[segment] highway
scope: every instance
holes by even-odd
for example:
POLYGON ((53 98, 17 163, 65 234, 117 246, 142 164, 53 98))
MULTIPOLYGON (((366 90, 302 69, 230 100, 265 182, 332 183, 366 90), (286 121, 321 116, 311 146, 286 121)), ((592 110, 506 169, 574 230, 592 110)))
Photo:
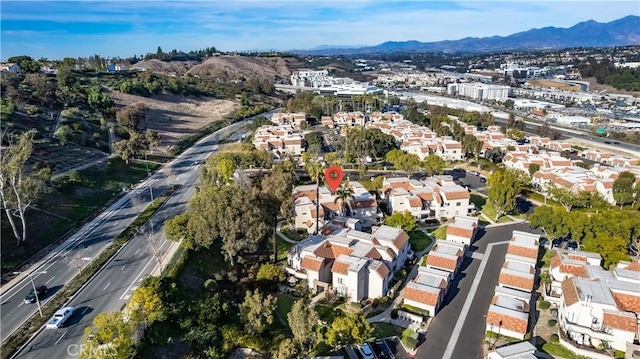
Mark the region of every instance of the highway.
MULTIPOLYGON (((43 274, 33 274, 35 285, 46 284, 51 290, 42 301, 45 302, 78 272, 78 268, 69 264, 69 258, 93 258, 130 224, 138 214, 151 200, 151 187, 155 196, 159 195, 169 188, 171 181, 180 185, 150 221, 153 234, 147 238, 138 235, 122 248, 102 270, 78 292, 68 305, 74 306, 76 311, 64 328, 50 330, 42 329, 14 358, 55 358, 76 357, 84 330, 98 313, 120 310, 140 281, 146 277, 155 269, 157 262, 150 249, 151 244, 165 252, 172 243, 165 240, 162 225, 164 220, 186 210, 186 204, 194 193, 199 173, 199 164, 203 163, 210 154, 218 149, 218 140, 232 134, 229 140, 238 140, 246 131, 240 132, 250 119, 220 130, 197 143, 125 196, 101 215, 82 229, 77 236, 61 246, 41 267, 34 269, 32 273, 47 272, 43 274), (137 196, 144 202, 139 208, 132 208, 132 199, 137 196)), ((2 295, 2 339, 6 337, 38 310, 35 304, 21 304, 32 285, 28 277, 2 295)), ((262 114, 268 116, 275 111, 262 114)))

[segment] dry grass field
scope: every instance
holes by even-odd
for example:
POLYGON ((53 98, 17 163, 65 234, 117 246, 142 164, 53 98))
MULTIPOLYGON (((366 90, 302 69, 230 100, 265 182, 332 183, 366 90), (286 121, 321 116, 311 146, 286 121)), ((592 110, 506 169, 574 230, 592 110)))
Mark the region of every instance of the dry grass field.
POLYGON ((144 103, 148 108, 146 127, 159 132, 161 138, 161 145, 153 150, 164 155, 168 155, 167 149, 178 142, 182 138, 211 123, 220 120, 239 106, 235 101, 180 96, 165 94, 149 98, 113 91, 109 93, 119 107, 139 102, 144 103))
POLYGON ((527 82, 533 86, 542 87, 546 87, 555 88, 559 90, 566 91, 581 92, 580 86, 576 85, 573 85, 556 81, 544 80, 530 80, 527 82))

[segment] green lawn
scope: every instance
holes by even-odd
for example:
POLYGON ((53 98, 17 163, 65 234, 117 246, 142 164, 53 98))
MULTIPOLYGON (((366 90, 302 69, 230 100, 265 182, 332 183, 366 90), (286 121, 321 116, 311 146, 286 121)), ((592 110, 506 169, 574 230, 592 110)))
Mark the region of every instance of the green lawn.
MULTIPOLYGON (((286 260, 288 251, 294 244, 285 241, 279 236, 277 236, 276 240, 277 258, 277 262, 284 260, 286 260)), ((269 257, 273 258, 273 254, 269 257)))
POLYGON ((376 339, 385 338, 393 336, 401 336, 404 328, 392 324, 386 323, 373 323, 372 326, 374 330, 373 331, 372 336, 376 339))
POLYGON ((549 268, 550 266, 550 260, 556 255, 555 251, 551 249, 541 248, 540 252, 539 250, 538 265, 544 268, 549 268))
POLYGON ((495 221, 496 214, 495 210, 493 206, 490 202, 487 201, 481 208, 482 213, 491 220, 494 221, 495 221))
POLYGON ((331 325, 336 315, 338 315, 343 312, 341 310, 337 311, 334 306, 323 304, 317 304, 314 308, 318 314, 319 318, 327 323, 327 325, 331 325))
POLYGON ((431 231, 431 235, 437 239, 445 239, 446 237, 447 226, 446 225, 438 228, 432 232, 431 231))
POLYGON ((286 294, 277 294, 277 306, 276 311, 281 320, 286 324, 288 320, 287 315, 290 312, 293 305, 296 300, 294 297, 286 294))
POLYGON ((562 205, 558 202, 554 200, 550 199, 546 199, 546 202, 544 196, 538 193, 534 192, 528 192, 524 194, 526 197, 541 203, 544 204, 546 203, 547 205, 552 206, 562 207, 562 205))
POLYGON ((470 195, 470 202, 471 202, 479 208, 481 209, 485 204, 486 202, 486 198, 478 194, 472 193, 470 195))
POLYGON ((287 228, 281 228, 281 232, 288 238, 292 240, 299 241, 300 241, 306 238, 308 236, 298 233, 297 231, 293 231, 287 228))
POLYGON ((426 253, 422 258, 421 262, 421 266, 426 266, 427 264, 427 259, 428 255, 426 253))
POLYGON ((419 252, 425 249, 431 244, 432 240, 428 235, 423 232, 419 230, 413 230, 409 235, 409 240, 411 248, 414 252, 419 252))
POLYGON ((559 343, 554 343, 548 342, 543 344, 541 348, 538 348, 542 351, 552 355, 561 357, 567 359, 582 359, 586 357, 577 355, 572 352, 568 349, 563 346, 559 343))
POLYGON ((418 315, 429 316, 430 314, 428 310, 421 309, 407 304, 403 304, 401 307, 402 310, 418 315))

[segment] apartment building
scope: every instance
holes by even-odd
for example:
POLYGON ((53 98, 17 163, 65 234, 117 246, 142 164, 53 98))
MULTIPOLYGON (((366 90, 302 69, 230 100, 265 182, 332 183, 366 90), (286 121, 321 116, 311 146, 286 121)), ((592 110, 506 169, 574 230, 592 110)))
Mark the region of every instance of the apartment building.
POLYGON ((288 262, 285 268, 286 272, 299 278, 306 279, 309 287, 315 293, 330 289, 354 302, 358 302, 367 298, 376 298, 387 295, 393 272, 401 267, 405 262, 410 252, 408 234, 400 229, 387 226, 374 227, 371 234, 348 228, 333 225, 323 228, 323 235, 310 236, 293 247, 288 254, 288 262))
POLYGON ((279 158, 285 155, 300 156, 304 151, 302 134, 289 125, 287 126, 262 126, 255 131, 252 143, 257 148, 272 152, 275 156, 279 158))
POLYGON ((576 166, 572 166, 559 169, 550 169, 540 170, 534 173, 531 180, 533 186, 539 190, 543 195, 548 196, 548 189, 553 187, 558 188, 562 188, 575 193, 582 191, 592 192, 596 192, 604 199, 611 204, 615 204, 616 202, 613 196, 613 187, 614 179, 606 178, 599 178, 593 171, 576 166))
POLYGON ((455 183, 451 176, 438 176, 428 178, 422 181, 418 180, 412 180, 406 177, 390 178, 385 178, 380 193, 380 198, 385 202, 389 213, 408 211, 419 220, 434 218, 453 218, 457 216, 465 216, 471 213, 475 207, 470 201, 470 195, 467 189, 455 183))
POLYGON ((294 128, 299 129, 302 122, 306 120, 306 113, 302 112, 294 113, 289 113, 279 112, 273 114, 270 121, 279 126, 290 126, 294 128))
POLYGON ((339 112, 333 115, 333 122, 335 126, 342 127, 346 126, 349 127, 357 126, 364 127, 366 119, 364 113, 358 111, 356 112, 339 112))
POLYGON ((492 85, 477 83, 453 83, 447 85, 447 94, 452 95, 457 95, 471 98, 477 100, 491 100, 504 101, 508 99, 510 88, 509 86, 492 85))
POLYGON ((446 240, 465 244, 468 248, 473 242, 474 238, 478 231, 479 225, 479 219, 475 217, 461 216, 456 216, 453 223, 447 226, 446 235, 446 240))

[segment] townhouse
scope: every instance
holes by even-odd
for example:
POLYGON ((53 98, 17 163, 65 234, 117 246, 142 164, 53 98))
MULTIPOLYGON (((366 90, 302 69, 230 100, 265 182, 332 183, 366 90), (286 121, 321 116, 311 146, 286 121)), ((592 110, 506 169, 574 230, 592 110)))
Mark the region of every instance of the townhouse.
POLYGON ((447 226, 446 235, 446 240, 465 244, 466 246, 470 246, 473 242, 473 240, 478 231, 479 225, 479 218, 474 217, 460 216, 456 216, 453 223, 447 226))
MULTIPOLYGON (((636 259, 630 262, 622 261, 610 272, 600 266, 601 258, 598 254, 578 251, 570 251, 566 253, 558 253, 551 261, 550 273, 553 280, 551 295, 546 298, 558 304, 558 310, 560 329, 568 339, 560 342, 574 352, 579 350, 575 345, 597 348, 611 348, 625 352, 629 352, 640 348, 631 346, 638 337, 640 308, 640 260, 636 259)), ((594 353, 593 357, 602 357, 601 354, 594 353)))
POLYGON ((302 122, 306 120, 306 113, 302 112, 294 113, 290 113, 281 112, 277 113, 274 113, 271 118, 271 122, 279 126, 290 126, 294 128, 299 129, 302 122))
POLYGON ((488 310, 486 318, 486 330, 522 340, 528 333, 530 304, 535 283, 536 273, 536 266, 539 248, 539 235, 518 231, 513 231, 512 237, 508 245, 505 261, 499 275, 498 284, 494 291, 494 296, 488 310))
POLYGON ((356 112, 338 112, 333 115, 333 122, 335 126, 344 127, 350 127, 357 126, 364 127, 366 119, 364 113, 358 111, 356 112))
POLYGON ((303 141, 303 137, 301 133, 289 125, 284 125, 282 126, 262 126, 255 131, 252 143, 257 148, 272 152, 276 157, 280 158, 285 155, 299 156, 304 152, 303 141))
POLYGON ((435 245, 428 254, 423 264, 419 268, 416 277, 410 282, 406 286, 403 293, 403 303, 426 311, 432 316, 436 315, 440 308, 447 292, 449 284, 454 278, 462 264, 467 246, 462 243, 445 240, 437 240, 435 245))
POLYGON ((312 236, 298 243, 288 252, 287 259, 286 272, 299 278, 306 279, 310 290, 315 293, 330 289, 354 302, 358 302, 367 298, 376 298, 387 295, 394 271, 398 270, 406 261, 410 252, 408 234, 400 229, 386 226, 374 227, 371 234, 334 224, 330 224, 323 228, 323 234, 312 236))
POLYGON ((367 191, 365 187, 358 182, 351 181, 346 184, 353 192, 352 197, 347 199, 343 207, 344 214, 341 209, 340 200, 333 194, 329 188, 325 186, 307 185, 298 186, 293 189, 294 206, 294 220, 296 229, 306 229, 308 233, 315 233, 323 227, 326 222, 339 216, 346 216, 347 220, 353 228, 369 228, 378 223, 383 216, 378 207, 377 201, 373 195, 367 191))
POLYGON ((523 341, 518 343, 502 346, 488 353, 487 359, 535 359, 539 357, 535 355, 536 353, 536 347, 527 341, 523 341))
POLYGON ((597 192, 603 199, 612 204, 616 204, 613 194, 613 184, 615 180, 610 178, 600 178, 592 171, 576 166, 559 169, 550 169, 540 170, 534 173, 531 181, 533 186, 544 195, 548 197, 548 189, 551 187, 562 188, 575 193, 582 191, 593 192, 597 192))
POLYGON ((412 180, 406 177, 390 178, 385 178, 380 193, 380 197, 385 203, 389 213, 409 211, 417 220, 425 220, 431 218, 453 218, 457 216, 465 216, 471 213, 475 207, 470 201, 470 195, 468 190, 454 182, 452 176, 436 176, 422 180, 412 180))

